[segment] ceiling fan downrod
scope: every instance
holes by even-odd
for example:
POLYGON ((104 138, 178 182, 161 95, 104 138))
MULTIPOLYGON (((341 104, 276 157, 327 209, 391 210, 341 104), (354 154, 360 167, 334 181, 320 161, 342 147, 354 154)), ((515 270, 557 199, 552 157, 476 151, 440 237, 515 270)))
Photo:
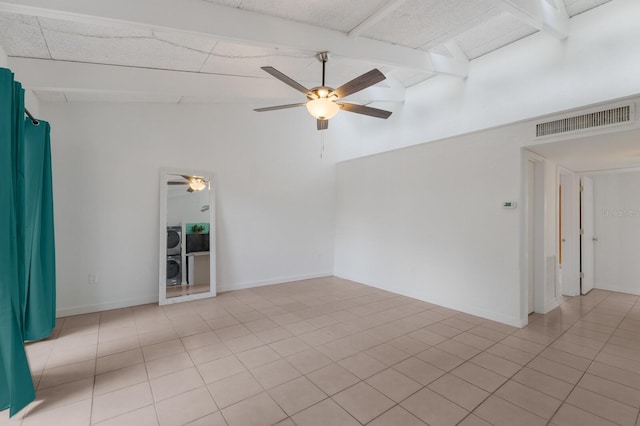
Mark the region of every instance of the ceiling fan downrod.
POLYGON ((329 57, 329 52, 327 51, 322 51, 324 52, 320 52, 317 54, 317 58, 322 62, 322 85, 324 88, 325 84, 325 74, 326 62, 328 61, 329 57))

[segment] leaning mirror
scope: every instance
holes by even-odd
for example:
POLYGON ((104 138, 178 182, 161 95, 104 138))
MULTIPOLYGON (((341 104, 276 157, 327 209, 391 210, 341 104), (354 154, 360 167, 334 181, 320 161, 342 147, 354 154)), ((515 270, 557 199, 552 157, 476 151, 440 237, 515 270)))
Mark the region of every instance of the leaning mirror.
POLYGON ((159 301, 161 305, 216 296, 215 196, 212 173, 189 170, 162 169, 160 183, 160 226, 159 275, 159 301))

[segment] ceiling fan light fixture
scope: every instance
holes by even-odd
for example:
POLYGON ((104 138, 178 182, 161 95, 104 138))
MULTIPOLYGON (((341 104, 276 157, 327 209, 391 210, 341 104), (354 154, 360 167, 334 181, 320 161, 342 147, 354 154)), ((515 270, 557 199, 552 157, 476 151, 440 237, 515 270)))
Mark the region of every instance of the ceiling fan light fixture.
POLYGON ((206 183, 204 179, 200 177, 192 177, 189 181, 189 187, 194 191, 201 191, 206 188, 206 183))
POLYGON ((326 98, 320 98, 318 99, 311 100, 306 103, 306 107, 308 111, 311 115, 317 119, 323 120, 327 120, 333 117, 337 114, 341 107, 336 103, 326 98))

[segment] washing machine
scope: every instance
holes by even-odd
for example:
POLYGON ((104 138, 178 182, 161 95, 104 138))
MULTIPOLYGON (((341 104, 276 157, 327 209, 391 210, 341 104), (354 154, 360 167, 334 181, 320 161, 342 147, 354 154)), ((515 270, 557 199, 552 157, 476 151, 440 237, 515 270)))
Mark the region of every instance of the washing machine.
POLYGON ((167 256, 166 286, 180 285, 182 282, 182 264, 181 255, 174 255, 170 256, 167 256))
POLYGON ((182 230, 181 226, 171 226, 167 228, 167 256, 181 255, 182 241, 182 230))

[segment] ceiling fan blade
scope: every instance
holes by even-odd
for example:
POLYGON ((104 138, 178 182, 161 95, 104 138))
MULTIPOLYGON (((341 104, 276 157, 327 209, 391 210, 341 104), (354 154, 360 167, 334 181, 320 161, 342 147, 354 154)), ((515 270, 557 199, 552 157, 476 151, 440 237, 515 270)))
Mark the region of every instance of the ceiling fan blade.
POLYGON ((298 103, 294 104, 290 104, 275 106, 260 108, 254 109, 254 111, 261 112, 276 110, 283 109, 298 107, 307 105, 305 104, 307 103, 298 103))
POLYGON ((378 69, 374 69, 348 82, 336 89, 333 93, 337 95, 339 98, 343 98, 357 92, 376 84, 381 81, 385 80, 386 78, 378 69))
POLYGON ((296 81, 270 66, 265 66, 260 68, 263 70, 284 83, 306 95, 309 91, 309 90, 296 81))
POLYGON ((366 106, 341 102, 337 102, 343 110, 355 113, 361 114, 378 118, 387 119, 392 113, 392 112, 384 110, 366 106))
POLYGON ((324 130, 328 129, 328 126, 329 120, 325 120, 317 119, 317 130, 324 130))
POLYGON ((190 183, 188 182, 174 182, 170 181, 166 183, 169 185, 187 185, 190 183))

